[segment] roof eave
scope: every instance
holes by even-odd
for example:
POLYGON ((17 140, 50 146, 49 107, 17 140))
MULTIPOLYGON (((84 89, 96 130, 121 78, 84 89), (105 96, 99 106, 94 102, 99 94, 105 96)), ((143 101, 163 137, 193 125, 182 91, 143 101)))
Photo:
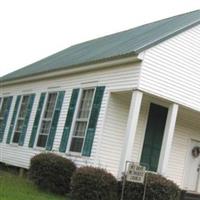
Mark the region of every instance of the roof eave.
POLYGON ((94 62, 82 64, 75 66, 71 66, 67 68, 63 68, 58 70, 53 70, 49 72, 39 73, 41 74, 36 74, 28 76, 22 77, 4 81, 0 80, 0 85, 1 87, 4 86, 16 84, 20 84, 21 83, 35 81, 47 79, 54 77, 54 78, 57 77, 72 74, 85 72, 95 70, 109 67, 122 65, 132 63, 141 62, 142 60, 143 59, 139 58, 138 54, 133 53, 133 54, 121 56, 118 56, 116 59, 115 57, 94 62))

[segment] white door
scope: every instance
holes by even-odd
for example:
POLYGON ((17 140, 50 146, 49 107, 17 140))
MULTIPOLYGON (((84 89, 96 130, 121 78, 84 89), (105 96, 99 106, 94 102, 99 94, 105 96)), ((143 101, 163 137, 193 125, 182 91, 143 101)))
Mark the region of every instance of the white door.
POLYGON ((198 151, 200 153, 198 150, 198 147, 200 151, 200 142, 192 140, 191 143, 188 154, 187 164, 187 168, 185 176, 185 187, 186 189, 191 191, 200 192, 200 155, 198 155, 198 151))

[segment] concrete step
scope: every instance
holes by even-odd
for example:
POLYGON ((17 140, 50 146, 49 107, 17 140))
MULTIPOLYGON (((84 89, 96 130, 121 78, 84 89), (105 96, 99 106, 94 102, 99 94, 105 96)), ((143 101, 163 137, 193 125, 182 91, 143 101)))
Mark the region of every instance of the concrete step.
POLYGON ((187 191, 184 191, 181 196, 181 200, 200 200, 200 194, 198 193, 191 192, 187 191))

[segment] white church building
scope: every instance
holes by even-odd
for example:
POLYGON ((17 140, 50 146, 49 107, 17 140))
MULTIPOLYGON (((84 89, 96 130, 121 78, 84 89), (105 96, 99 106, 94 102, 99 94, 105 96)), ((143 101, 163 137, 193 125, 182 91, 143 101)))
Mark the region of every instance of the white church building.
POLYGON ((0 78, 0 162, 23 168, 29 168, 30 160, 34 155, 43 152, 53 152, 73 160, 78 166, 87 165, 98 166, 106 169, 117 177, 121 177, 126 161, 133 161, 145 166, 149 170, 161 174, 177 183, 181 188, 200 193, 200 67, 200 10, 191 12, 140 26, 132 29, 75 45, 23 68, 6 75, 0 78))

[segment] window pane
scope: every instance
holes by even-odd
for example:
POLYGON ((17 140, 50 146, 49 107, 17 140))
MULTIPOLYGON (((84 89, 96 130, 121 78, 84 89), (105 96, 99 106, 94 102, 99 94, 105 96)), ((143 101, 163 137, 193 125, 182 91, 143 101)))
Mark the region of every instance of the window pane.
POLYGON ((0 119, 0 128, 2 131, 3 127, 3 121, 4 120, 0 119))
POLYGON ((87 127, 87 122, 76 122, 74 133, 74 136, 84 136, 85 135, 86 125, 87 127))
POLYGON ((56 103, 57 93, 49 93, 48 98, 47 96, 46 106, 44 112, 42 121, 41 125, 38 139, 37 144, 38 147, 45 147, 46 145, 47 139, 50 131, 52 118, 53 116, 55 105, 56 103))
POLYGON ((55 105, 57 94, 58 93, 50 93, 48 97, 48 98, 45 111, 44 116, 44 118, 52 118, 53 113, 55 105))
POLYGON ((16 131, 17 131, 21 132, 23 125, 23 120, 18 120, 16 127, 16 131))
POLYGON ((23 126, 25 117, 27 112, 29 99, 30 96, 28 95, 24 95, 26 96, 23 96, 21 103, 19 112, 15 128, 13 139, 13 143, 18 143, 19 141, 20 136, 22 131, 23 126))
POLYGON ((41 133, 44 134, 48 134, 50 129, 51 121, 42 121, 41 129, 41 133))
POLYGON ((39 147, 45 147, 46 145, 47 137, 49 136, 45 135, 39 135, 37 145, 39 147))
POLYGON ((93 98, 94 90, 95 89, 87 89, 89 90, 84 90, 82 95, 81 104, 80 106, 78 118, 88 118, 89 116, 89 115, 91 108, 93 98))
POLYGON ((83 138, 72 138, 71 147, 70 146, 70 151, 75 152, 81 152, 83 143, 83 138))
POLYGON ((21 132, 17 132, 15 131, 13 139, 13 143, 18 143, 19 141, 20 136, 21 132))
POLYGON ((6 112, 8 105, 8 98, 4 98, 3 101, 0 113, 0 118, 3 118, 5 112, 6 112))
POLYGON ((29 97, 31 96, 23 96, 22 102, 21 105, 19 114, 19 118, 24 118, 25 117, 28 106, 29 97))
POLYGON ((13 143, 18 143, 21 132, 22 132, 23 124, 24 121, 22 120, 18 120, 17 123, 14 134, 13 139, 13 143))

